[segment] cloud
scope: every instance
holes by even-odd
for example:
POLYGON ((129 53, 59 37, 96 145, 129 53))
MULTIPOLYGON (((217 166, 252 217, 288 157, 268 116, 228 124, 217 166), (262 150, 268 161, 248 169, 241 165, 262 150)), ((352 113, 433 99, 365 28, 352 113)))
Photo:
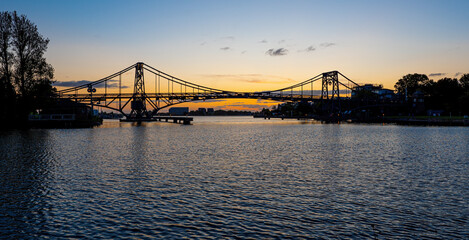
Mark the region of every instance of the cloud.
POLYGON ((259 43, 267 43, 268 41, 264 39, 264 40, 259 41, 259 43))
POLYGON ((244 50, 246 51, 242 51, 241 54, 244 54, 248 51, 244 50))
POLYGON ((203 41, 205 42, 200 43, 201 46, 203 46, 207 44, 207 42, 203 41))
POLYGON ((328 42, 324 42, 326 43, 322 43, 319 45, 325 48, 333 46, 337 45, 335 44, 337 43, 328 42))
POLYGON ((315 47, 311 45, 312 46, 310 46, 303 50, 298 50, 298 52, 312 52, 316 50, 316 48, 315 47))
POLYGON ((289 78, 277 76, 270 75, 256 74, 210 74, 208 75, 202 75, 202 77, 207 78, 220 80, 224 80, 232 82, 242 82, 260 84, 290 84, 295 82, 297 82, 289 78))
POLYGON ((231 48, 227 46, 228 47, 223 47, 219 49, 225 51, 231 50, 231 48))
POLYGON ((462 72, 457 72, 455 75, 455 77, 457 77, 463 74, 462 72))
POLYGON ((233 36, 227 36, 220 38, 223 40, 227 40, 231 41, 235 40, 235 37, 233 36))
POLYGON ((274 48, 267 50, 265 54, 272 56, 283 56, 288 54, 288 50, 284 48, 272 49, 274 48))
POLYGON ((207 99, 203 102, 209 103, 222 102, 227 101, 224 99, 207 99))
POLYGON ((446 73, 433 73, 429 74, 429 77, 437 77, 446 75, 446 73))
POLYGON ((65 82, 57 81, 53 83, 54 86, 67 87, 74 87, 76 86, 88 84, 92 82, 93 81, 84 80, 80 80, 78 81, 67 81, 65 82))
MULTIPOLYGON (((108 82, 107 87, 108 88, 119 88, 119 87, 118 83, 113 83, 109 84, 108 82)), ((129 86, 121 86, 122 89, 126 89, 130 87, 129 86)), ((97 88, 104 88, 104 84, 99 85, 101 86, 97 86, 97 88)))
POLYGON ((315 51, 317 49, 315 47, 311 46, 308 47, 304 50, 307 52, 315 51))
POLYGON ((223 106, 226 107, 242 107, 251 109, 266 108, 270 108, 271 106, 272 105, 255 104, 231 104, 223 106))
POLYGON ((281 40, 277 43, 282 44, 286 42, 287 41, 283 39, 281 40))
MULTIPOLYGON (((89 84, 94 82, 95 81, 84 80, 81 80, 77 81, 57 81, 54 83, 53 84, 54 86, 63 87, 75 87, 77 86, 89 84)), ((115 83, 119 80, 108 80, 107 87, 108 88, 117 88, 119 87, 118 83, 115 83)), ((93 86, 96 88, 104 88, 106 84, 102 83, 101 84, 95 85, 93 86)), ((127 86, 123 86, 120 88, 130 88, 127 86)))
POLYGON ((261 99, 257 99, 256 102, 258 104, 271 104, 272 102, 268 100, 261 99))

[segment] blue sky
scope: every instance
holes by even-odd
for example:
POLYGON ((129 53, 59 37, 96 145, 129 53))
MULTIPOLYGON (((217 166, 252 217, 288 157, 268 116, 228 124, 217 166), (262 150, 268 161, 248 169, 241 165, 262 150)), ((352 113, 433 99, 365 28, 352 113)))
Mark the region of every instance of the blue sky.
POLYGON ((362 83, 377 83, 389 88, 403 75, 416 72, 425 74, 440 73, 447 77, 452 77, 461 72, 469 72, 469 13, 469 1, 294 1, 103 1, 41 1, 1 0, 0 9, 24 14, 36 24, 43 35, 51 40, 46 57, 56 70, 55 77, 58 81, 96 80, 139 61, 143 61, 159 69, 187 80, 217 88, 232 90, 263 90, 274 89, 304 80, 330 70, 339 70, 354 81, 362 83))

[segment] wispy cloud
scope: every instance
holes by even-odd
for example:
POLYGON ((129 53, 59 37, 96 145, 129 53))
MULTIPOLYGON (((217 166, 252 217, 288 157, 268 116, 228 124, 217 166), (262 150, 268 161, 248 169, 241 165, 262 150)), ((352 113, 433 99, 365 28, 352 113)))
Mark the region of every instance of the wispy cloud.
POLYGON ((210 99, 203 101, 206 103, 210 102, 209 103, 219 102, 223 102, 227 100, 224 99, 210 99))
POLYGON ((77 81, 57 81, 53 83, 54 86, 69 87, 73 87, 77 86, 91 83, 93 81, 84 80, 81 80, 77 81))
POLYGON ((257 84, 283 84, 294 83, 295 81, 289 78, 277 76, 270 75, 256 74, 210 74, 206 75, 202 75, 202 77, 206 78, 236 82, 256 83, 257 84))
POLYGON ((271 101, 263 99, 257 99, 256 102, 258 104, 271 104, 271 101))
POLYGON ((429 77, 437 77, 446 75, 446 73, 433 73, 429 74, 429 77))
POLYGON ((259 43, 267 43, 268 41, 264 39, 264 40, 259 41, 259 43))
POLYGON ((277 43, 282 44, 286 42, 286 40, 284 39, 281 40, 277 43))
POLYGON ((284 48, 272 49, 274 48, 267 50, 266 53, 267 55, 274 56, 283 56, 288 54, 288 50, 284 48))
POLYGON ((255 104, 246 104, 242 103, 240 104, 229 104, 224 106, 227 107, 243 107, 243 108, 255 110, 261 108, 270 108, 271 106, 272 105, 255 104))
POLYGON ((232 50, 231 48, 227 46, 228 47, 223 47, 219 49, 225 51, 232 50))
POLYGON ((457 72, 455 75, 455 77, 457 77, 463 74, 462 72, 457 72))
POLYGON ((207 44, 207 42, 203 41, 205 42, 200 43, 201 46, 203 46, 207 44))
POLYGON ((320 46, 325 48, 335 46, 336 44, 337 43, 327 42, 323 42, 325 43, 321 43, 320 46))
POLYGON ((235 37, 233 36, 227 36, 220 38, 223 40, 234 41, 235 39, 235 37))
POLYGON ((304 50, 307 52, 315 51, 317 49, 315 47, 311 46, 308 47, 304 50))
POLYGON ((311 46, 308 47, 304 49, 300 50, 297 51, 299 52, 311 52, 316 51, 316 48, 315 47, 311 45, 311 46))
MULTIPOLYGON (((63 87, 74 87, 78 86, 92 83, 94 81, 84 80, 79 80, 77 81, 57 81, 54 83, 53 84, 54 86, 63 87)), ((119 87, 118 80, 108 80, 107 88, 117 88, 119 87)), ((94 85, 95 88, 104 88, 106 84, 102 83, 98 85, 94 85)), ((123 86, 120 88, 130 88, 127 86, 123 86)))

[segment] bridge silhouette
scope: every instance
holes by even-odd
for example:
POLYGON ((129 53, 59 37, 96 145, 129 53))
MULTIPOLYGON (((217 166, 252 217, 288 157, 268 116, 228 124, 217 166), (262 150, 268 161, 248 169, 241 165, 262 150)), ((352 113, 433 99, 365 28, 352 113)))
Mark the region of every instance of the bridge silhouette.
POLYGON ((203 101, 213 99, 244 98, 273 100, 283 102, 323 102, 329 113, 341 112, 341 100, 349 98, 353 89, 359 85, 338 71, 324 72, 302 82, 276 90, 249 92, 228 91, 200 85, 172 76, 142 62, 139 62, 99 80, 58 91, 58 98, 67 99, 93 106, 103 107, 120 112, 128 119, 138 120, 151 118, 162 109, 181 103, 195 101, 203 101), (132 93, 123 93, 122 75, 135 69, 134 88, 132 93), (154 91, 146 92, 144 76, 145 71, 154 77, 154 91), (320 94, 316 94, 312 85, 316 82, 321 82, 320 94), (118 80, 118 92, 110 92, 111 86, 114 86, 118 80), (125 113, 124 108, 128 108, 130 103, 130 113, 125 113))

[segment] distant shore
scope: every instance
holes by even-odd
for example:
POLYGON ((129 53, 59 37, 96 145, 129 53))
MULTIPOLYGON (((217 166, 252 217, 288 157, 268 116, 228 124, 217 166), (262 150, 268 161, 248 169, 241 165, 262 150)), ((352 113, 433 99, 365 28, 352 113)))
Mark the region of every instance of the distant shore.
MULTIPOLYGON (((367 119, 353 119, 345 120, 345 122, 354 123, 385 123, 403 125, 410 125, 433 126, 469 126, 469 118, 465 118, 460 116, 454 117, 442 117, 420 116, 410 116, 406 117, 398 116, 390 116, 390 117, 367 119)), ((281 119, 290 119, 305 120, 310 119, 319 121, 330 122, 338 122, 336 121, 329 121, 312 116, 268 116, 254 115, 253 118, 261 118, 268 119, 272 118, 281 119)))

